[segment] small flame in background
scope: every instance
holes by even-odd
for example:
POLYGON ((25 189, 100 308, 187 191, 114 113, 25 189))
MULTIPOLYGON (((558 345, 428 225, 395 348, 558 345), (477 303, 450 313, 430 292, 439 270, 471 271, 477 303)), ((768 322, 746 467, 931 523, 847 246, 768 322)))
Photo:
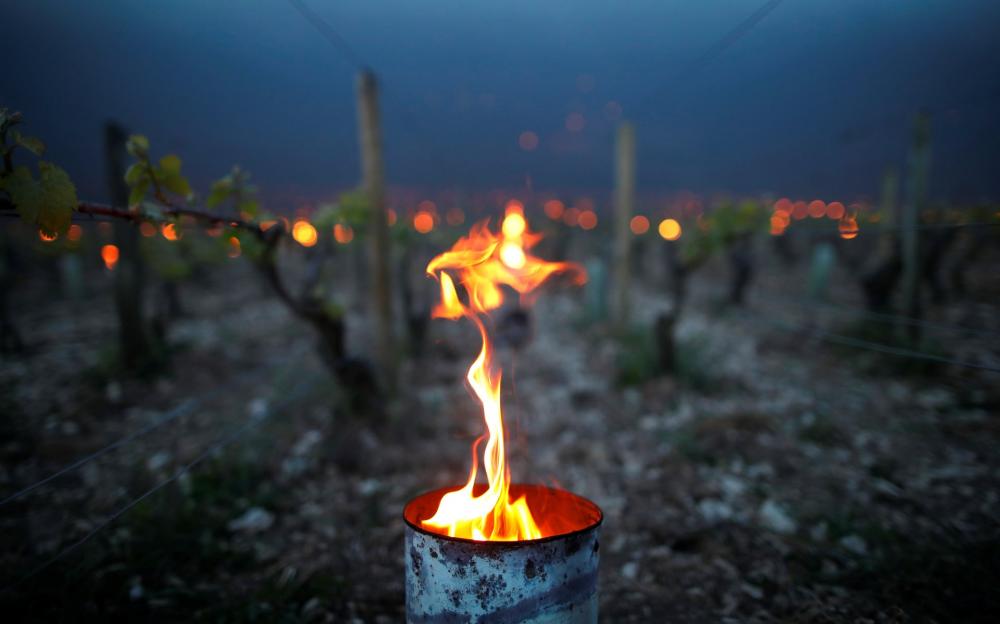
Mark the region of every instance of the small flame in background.
POLYGON ((507 286, 520 293, 522 300, 550 276, 559 272, 569 273, 578 285, 585 283, 587 274, 575 263, 545 261, 530 254, 529 250, 541 240, 541 235, 530 231, 520 202, 512 200, 507 205, 500 232, 493 233, 486 222, 478 223, 448 251, 432 259, 425 270, 440 281, 441 300, 432 313, 433 318, 457 319, 464 316, 473 321, 480 332, 482 343, 481 351, 467 372, 467 380, 482 406, 487 431, 472 444, 473 461, 468 480, 464 487, 444 495, 434 515, 420 523, 426 527, 449 536, 484 541, 506 541, 535 539, 547 536, 543 525, 540 529, 524 497, 512 501, 509 495, 511 476, 507 462, 501 402, 501 372, 495 363, 493 345, 482 317, 503 304, 504 296, 501 286, 507 286), (486 439, 483 462, 488 484, 485 490, 477 493, 478 447, 486 439), (456 276, 468 295, 468 303, 462 303, 455 285, 456 276))

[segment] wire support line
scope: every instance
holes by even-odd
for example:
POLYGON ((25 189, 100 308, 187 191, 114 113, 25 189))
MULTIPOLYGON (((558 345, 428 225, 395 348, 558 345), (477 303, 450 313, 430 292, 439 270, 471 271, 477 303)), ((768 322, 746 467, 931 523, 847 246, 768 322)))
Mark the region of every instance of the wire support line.
POLYGON ((872 342, 843 335, 786 321, 780 321, 764 318, 750 311, 744 318, 765 325, 781 329, 802 332, 831 343, 901 357, 934 362, 996 373, 1000 373, 1000 368, 986 364, 959 360, 915 350, 872 342))
MULTIPOLYGON (((783 0, 768 0, 746 18, 737 24, 720 38, 714 42, 697 57, 680 71, 670 80, 662 83, 642 99, 634 108, 635 112, 632 117, 640 116, 645 106, 651 101, 658 98, 667 90, 675 88, 678 81, 689 78, 709 65, 726 52, 750 32, 774 10, 781 4, 783 0)), ((658 100, 661 105, 663 100, 658 100)))
POLYGON ((0 506, 5 505, 23 496, 69 472, 73 471, 90 462, 163 426, 192 411, 198 402, 190 398, 179 405, 160 418, 146 426, 124 437, 65 466, 54 473, 0 500, 0 506))
MULTIPOLYGON (((169 477, 146 491, 102 520, 82 537, 61 550, 55 555, 30 570, 27 574, 0 590, 0 593, 8 592, 40 573, 77 549, 130 510, 162 489, 175 482, 210 457, 241 438, 245 434, 257 427, 271 416, 277 408, 271 408, 262 416, 256 418, 252 417, 246 422, 210 445, 192 460, 182 466, 169 477)), ((280 406, 284 407, 302 395, 313 383, 304 381, 291 393, 282 400, 280 406)))
POLYGON ((341 54, 344 60, 359 70, 370 69, 370 65, 363 59, 337 30, 318 14, 313 11, 301 0, 288 0, 289 4, 309 23, 313 26, 322 37, 341 54))
POLYGON ((778 300, 804 307, 826 309, 844 314, 868 318, 889 323, 897 323, 934 330, 980 335, 986 337, 1000 337, 1000 331, 947 324, 899 315, 858 308, 843 306, 828 302, 789 297, 777 297, 778 300))

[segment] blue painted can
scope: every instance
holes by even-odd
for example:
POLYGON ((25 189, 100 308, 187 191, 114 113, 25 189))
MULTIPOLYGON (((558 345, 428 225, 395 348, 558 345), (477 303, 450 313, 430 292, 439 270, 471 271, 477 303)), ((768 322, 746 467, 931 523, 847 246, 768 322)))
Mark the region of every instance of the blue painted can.
POLYGON ((416 624, 512 624, 516 623, 547 624, 596 624, 598 617, 599 528, 603 518, 600 508, 589 500, 565 491, 538 485, 511 485, 511 493, 515 498, 525 494, 540 526, 544 526, 545 514, 571 515, 570 521, 563 523, 573 530, 539 539, 520 541, 476 541, 437 534, 420 527, 420 520, 431 516, 443 494, 455 488, 447 488, 426 493, 410 501, 404 508, 407 623, 416 624))

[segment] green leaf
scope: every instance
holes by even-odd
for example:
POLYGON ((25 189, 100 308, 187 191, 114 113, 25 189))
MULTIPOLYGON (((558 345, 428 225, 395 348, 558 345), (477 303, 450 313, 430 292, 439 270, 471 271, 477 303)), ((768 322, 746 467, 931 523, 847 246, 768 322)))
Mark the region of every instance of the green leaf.
POLYGON ((29 137, 21 135, 19 132, 13 130, 12 135, 15 143, 23 147, 37 156, 41 156, 44 152, 46 148, 45 144, 39 139, 35 137, 29 137))
POLYGON ((44 203, 38 217, 38 224, 43 231, 49 234, 62 234, 69 228, 72 218, 72 214, 78 205, 78 201, 76 189, 69 176, 64 170, 53 164, 41 160, 39 166, 41 177, 41 185, 44 196, 44 203))
POLYGON ((50 235, 64 233, 68 228, 74 211, 78 203, 75 187, 65 171, 50 163, 42 161, 39 163, 40 179, 36 181, 27 167, 22 166, 15 169, 12 173, 0 178, 0 187, 9 194, 23 220, 36 225, 45 233, 50 235))
POLYGON ((147 167, 142 163, 133 163, 127 170, 125 176, 125 181, 129 187, 134 187, 140 182, 144 180, 149 183, 147 167))
POLYGON ((231 183, 228 176, 216 181, 212 185, 211 190, 206 200, 206 205, 211 208, 216 207, 227 199, 231 191, 231 183))
POLYGON ((160 180, 160 185, 171 192, 183 197, 187 197, 192 193, 191 188, 186 178, 179 173, 173 173, 165 172, 160 180))
POLYGON ((173 193, 184 197, 188 197, 192 191, 187 179, 181 174, 181 167, 182 161, 177 155, 170 154, 161 158, 159 162, 159 167, 157 171, 157 178, 163 188, 173 193))
POLYGON ((182 161, 179 157, 173 154, 169 154, 162 157, 159 162, 161 169, 168 175, 179 175, 180 173, 182 161))
POLYGON ((8 193, 22 219, 26 222, 32 224, 36 223, 44 199, 40 184, 34 180, 30 171, 26 166, 17 166, 12 173, 0 177, 0 188, 8 193))
POLYGON ((252 218, 256 217, 259 211, 259 205, 257 201, 252 199, 248 199, 243 201, 238 205, 238 209, 241 213, 245 213, 248 217, 252 218))
POLYGON ((129 137, 126 147, 129 154, 136 158, 141 159, 147 158, 149 147, 149 143, 148 138, 143 135, 134 134, 129 137))
POLYGON ((148 177, 143 177, 133 186, 129 196, 128 204, 131 206, 138 204, 143 200, 150 185, 150 181, 148 177))

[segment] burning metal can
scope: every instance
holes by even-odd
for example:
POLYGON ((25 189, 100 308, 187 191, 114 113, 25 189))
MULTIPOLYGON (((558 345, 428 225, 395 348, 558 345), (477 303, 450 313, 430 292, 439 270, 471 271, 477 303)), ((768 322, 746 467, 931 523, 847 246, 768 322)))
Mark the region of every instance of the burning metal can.
POLYGON ((452 537, 427 530, 420 522, 432 516, 447 488, 429 492, 412 499, 404 508, 407 622, 412 624, 491 623, 553 623, 580 624, 597 622, 598 600, 599 527, 603 518, 600 508, 591 501, 566 491, 538 485, 510 485, 510 493, 513 498, 526 497, 531 508, 539 511, 538 516, 548 520, 550 528, 541 539, 517 541, 480 541, 452 537))

